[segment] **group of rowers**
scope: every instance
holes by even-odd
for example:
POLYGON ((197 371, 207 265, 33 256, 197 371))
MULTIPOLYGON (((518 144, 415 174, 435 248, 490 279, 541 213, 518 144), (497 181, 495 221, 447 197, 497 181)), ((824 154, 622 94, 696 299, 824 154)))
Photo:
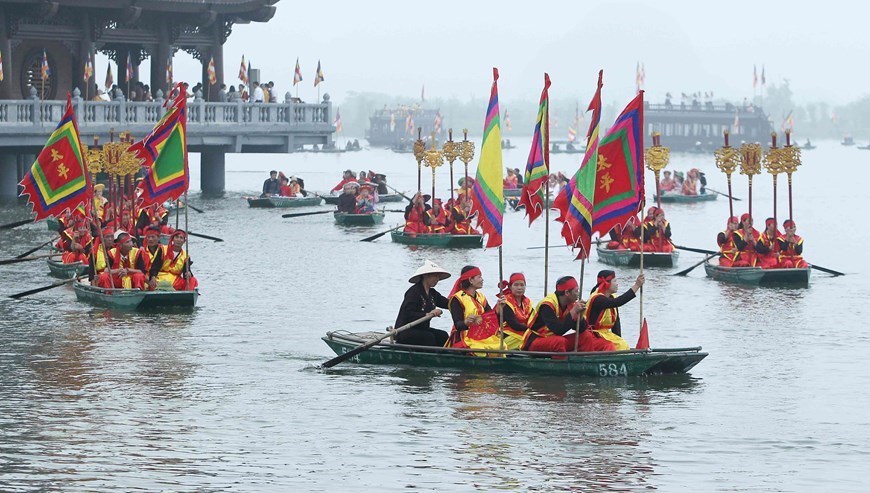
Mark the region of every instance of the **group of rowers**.
POLYGON ((675 171, 672 178, 670 171, 666 170, 663 173, 663 177, 659 184, 659 188, 662 193, 669 192, 676 194, 695 196, 699 194, 698 188, 700 184, 700 194, 705 194, 707 182, 705 174, 695 167, 688 171, 684 177, 683 173, 679 171, 675 171))
POLYGON ((417 192, 406 207, 404 212, 405 224, 403 233, 410 236, 421 234, 480 235, 479 231, 472 226, 471 201, 469 197, 471 188, 465 186, 467 182, 462 178, 460 182, 460 188, 455 199, 450 198, 445 206, 441 199, 435 198, 431 205, 427 203, 433 198, 429 195, 417 192))
POLYGON ((612 250, 625 250, 651 252, 663 252, 668 253, 674 251, 674 246, 671 240, 672 233, 670 224, 665 218, 665 211, 661 208, 653 206, 648 209, 646 216, 639 227, 634 216, 631 217, 625 227, 618 226, 610 231, 610 239, 605 248, 612 250))
POLYGON ((408 281, 413 284, 406 292, 394 326, 399 328, 428 316, 433 317, 441 316, 443 307, 449 311, 453 324, 451 333, 430 327, 428 320, 397 332, 395 338, 398 343, 414 345, 494 350, 500 349, 549 352, 593 351, 630 350, 629 344, 621 337, 621 327, 618 308, 631 300, 644 283, 644 274, 639 275, 633 285, 621 295, 616 296, 619 286, 614 271, 602 270, 587 302, 581 299, 577 279, 568 275, 557 280, 554 291, 535 305, 525 296, 526 286, 525 276, 521 273, 513 273, 508 280, 500 283, 497 303, 492 307, 482 292, 483 278, 480 269, 474 266, 464 266, 449 295, 445 297, 434 289, 438 282, 451 277, 450 273, 427 260, 408 281))
POLYGON ((352 170, 345 170, 342 179, 331 191, 332 194, 341 191, 336 210, 341 213, 354 214, 374 214, 379 195, 388 193, 385 175, 376 173, 372 171, 367 172, 361 171, 358 177, 352 170))
POLYGON ((269 178, 264 181, 261 197, 273 197, 277 196, 284 197, 288 197, 307 196, 308 192, 304 189, 304 181, 300 178, 293 176, 288 177, 282 172, 275 170, 271 170, 269 178))
POLYGON ((720 250, 719 266, 728 267, 760 267, 764 269, 781 268, 805 268, 809 266, 802 256, 803 248, 803 239, 796 234, 796 223, 790 219, 783 221, 784 234, 778 230, 776 218, 766 218, 764 231, 760 232, 753 227, 753 220, 750 214, 746 213, 739 218, 733 216, 728 219, 725 231, 718 233, 717 240, 720 250))
MULTIPOLYGON (((88 265, 88 277, 93 285, 105 288, 118 288, 148 290, 162 289, 193 290, 199 284, 190 271, 191 262, 184 246, 187 239, 186 231, 168 227, 168 211, 160 204, 139 209, 137 222, 131 226, 131 221, 122 221, 112 212, 113 208, 102 195, 102 185, 96 185, 93 205, 77 209, 58 219, 60 237, 54 247, 61 251, 61 259, 64 264, 82 263, 88 265), (169 244, 165 246, 160 243, 161 235, 169 235, 169 244)), ((129 214, 121 213, 120 217, 129 218, 129 214)))

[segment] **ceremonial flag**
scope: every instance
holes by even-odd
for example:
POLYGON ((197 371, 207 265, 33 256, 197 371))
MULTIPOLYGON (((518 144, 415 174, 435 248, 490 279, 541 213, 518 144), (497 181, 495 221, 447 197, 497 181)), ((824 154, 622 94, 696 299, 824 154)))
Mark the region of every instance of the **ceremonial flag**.
POLYGON ((638 341, 636 345, 635 349, 648 349, 650 346, 649 340, 648 327, 646 318, 644 318, 639 337, 638 341))
POLYGON ((406 122, 405 129, 406 133, 413 133, 414 124, 412 118, 410 110, 408 110, 408 113, 406 117, 406 122))
POLYGON ((43 55, 41 67, 41 77, 44 81, 50 78, 51 72, 48 61, 47 55, 45 48, 43 51, 43 55))
POLYGON ((210 85, 214 85, 217 81, 216 76, 216 71, 215 64, 213 56, 210 59, 207 69, 208 76, 210 85))
POLYGON ((177 84, 177 95, 163 117, 146 137, 130 146, 127 150, 143 161, 143 165, 149 167, 145 177, 140 183, 142 207, 177 199, 188 189, 189 181, 186 136, 186 122, 187 96, 183 84, 177 84))
POLYGON ((548 89, 551 85, 549 77, 545 72, 544 77, 544 88, 541 95, 538 113, 531 146, 527 162, 519 204, 525 205, 525 210, 529 220, 529 225, 543 213, 544 203, 546 199, 544 195, 544 185, 549 176, 549 106, 548 89))
POLYGON ((31 205, 37 220, 60 215, 66 210, 74 209, 82 203, 86 203, 92 199, 93 194, 88 171, 71 102, 71 96, 68 94, 65 112, 61 120, 19 185, 23 187, 21 196, 27 196, 27 203, 31 205))
POLYGON ((622 226, 641 209, 644 200, 643 91, 641 91, 626 107, 599 143, 597 155, 592 231, 602 236, 618 225, 622 226))
POLYGON ((298 56, 297 58, 294 75, 293 83, 294 87, 296 85, 303 80, 302 74, 300 66, 298 56))
POLYGON ((111 68, 111 64, 107 64, 107 71, 105 79, 105 83, 106 90, 109 90, 114 85, 114 81, 111 68))
POLYGON ((83 75, 83 80, 86 84, 93 74, 93 66, 91 61, 90 54, 84 64, 83 75))
POLYGON ((586 111, 592 111, 592 116, 589 128, 587 132, 587 148, 581 165, 569 182, 560 192, 552 206, 560 211, 560 216, 556 219, 563 223, 561 234, 569 246, 580 249, 577 258, 588 258, 591 245, 591 239, 593 220, 593 206, 595 198, 595 182, 598 159, 599 127, 601 112, 601 91, 603 84, 603 70, 599 72, 596 91, 586 111))
POLYGON ((762 68, 761 77, 761 83, 763 87, 766 84, 765 69, 764 65, 763 64, 762 68))
POLYGON ((509 115, 507 110, 505 110, 504 115, 504 126, 506 131, 511 131, 512 129, 509 115))
POLYGON ((4 78, 3 68, 2 57, 2 52, 0 52, 0 82, 2 82, 4 78))
POLYGON ((172 56, 167 57, 166 72, 166 77, 165 77, 168 88, 172 87, 173 83, 173 61, 172 56))
POLYGON ((134 76, 133 67, 131 57, 131 53, 128 51, 126 71, 126 80, 128 83, 133 80, 134 76))
POLYGON ((577 132, 573 126, 573 125, 568 127, 568 141, 572 143, 576 140, 577 134, 577 132))
POLYGON ((735 117, 732 129, 732 134, 737 135, 739 134, 739 115, 737 110, 735 110, 735 117))
POLYGON ((504 191, 499 107, 497 83, 499 76, 497 68, 493 68, 493 83, 485 121, 479 162, 472 192, 472 211, 477 213, 477 224, 482 230, 484 235, 488 235, 486 244, 486 248, 502 246, 502 229, 505 204, 504 199, 504 191))
POLYGON ((248 79, 247 68, 244 55, 242 55, 238 77, 243 84, 248 84, 248 79))
POLYGON ((758 80, 757 71, 757 67, 755 64, 753 67, 753 88, 754 90, 757 86, 758 80))
POLYGON ((440 114, 440 110, 435 113, 437 114, 436 115, 434 121, 433 127, 436 134, 441 134, 442 118, 440 114))
POLYGON ((425 102, 425 84, 423 84, 421 91, 421 102, 425 102))
POLYGON ((340 108, 337 108, 336 113, 336 117, 334 122, 335 130, 336 133, 340 133, 342 130, 342 123, 340 113, 340 108))
POLYGON ((636 65, 636 92, 639 92, 642 88, 644 84, 645 80, 645 76, 644 71, 642 64, 638 61, 636 65))
POLYGON ((319 59, 318 62, 317 71, 314 82, 314 86, 317 87, 319 83, 324 81, 325 80, 323 72, 321 68, 321 64, 319 59))

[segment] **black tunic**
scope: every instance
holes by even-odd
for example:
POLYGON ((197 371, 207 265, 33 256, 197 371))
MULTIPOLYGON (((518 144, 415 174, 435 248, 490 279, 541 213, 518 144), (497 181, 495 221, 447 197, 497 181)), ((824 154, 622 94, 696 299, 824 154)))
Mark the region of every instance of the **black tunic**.
MULTIPOLYGON (((618 297, 614 298, 607 295, 603 295, 595 297, 589 310, 589 316, 586 323, 592 324, 597 320, 603 310, 610 308, 617 308, 624 305, 629 301, 635 298, 636 294, 632 289, 628 289, 627 291, 618 297)), ((610 331, 621 337, 621 325, 617 309, 615 324, 610 331)))
POLYGON ((262 192, 263 195, 276 195, 280 193, 280 182, 276 179, 269 178, 264 181, 262 192))
MULTIPOLYGON (((428 294, 423 290, 422 281, 418 281, 407 290, 405 295, 395 322, 394 327, 398 328, 423 317, 431 311, 437 308, 448 308, 448 300, 436 290, 430 287, 428 294)), ((421 329, 430 329, 430 319, 416 326, 421 329)))

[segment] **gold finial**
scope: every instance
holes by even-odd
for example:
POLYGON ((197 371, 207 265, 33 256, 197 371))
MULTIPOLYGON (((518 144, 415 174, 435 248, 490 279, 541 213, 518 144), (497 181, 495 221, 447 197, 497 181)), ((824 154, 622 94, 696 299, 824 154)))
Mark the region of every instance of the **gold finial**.
POLYGON ((660 133, 655 131, 652 135, 653 139, 653 146, 646 149, 645 156, 645 161, 647 168, 654 172, 656 175, 669 164, 669 156, 670 148, 661 146, 660 141, 660 133))

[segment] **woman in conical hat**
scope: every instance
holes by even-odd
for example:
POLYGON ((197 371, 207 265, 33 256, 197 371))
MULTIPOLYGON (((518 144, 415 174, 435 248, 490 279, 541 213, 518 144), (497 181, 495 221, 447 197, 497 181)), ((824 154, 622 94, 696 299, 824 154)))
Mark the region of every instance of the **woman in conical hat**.
MULTIPOLYGON (((408 281, 413 284, 406 292, 397 317, 394 327, 397 328, 419 319, 430 313, 439 318, 442 313, 441 308, 448 308, 448 300, 433 287, 440 281, 450 277, 450 273, 427 259, 421 267, 417 269, 408 281)), ((409 329, 403 331, 396 335, 396 342, 404 344, 441 347, 445 344, 448 338, 447 332, 429 327, 431 319, 427 321, 409 329)))

